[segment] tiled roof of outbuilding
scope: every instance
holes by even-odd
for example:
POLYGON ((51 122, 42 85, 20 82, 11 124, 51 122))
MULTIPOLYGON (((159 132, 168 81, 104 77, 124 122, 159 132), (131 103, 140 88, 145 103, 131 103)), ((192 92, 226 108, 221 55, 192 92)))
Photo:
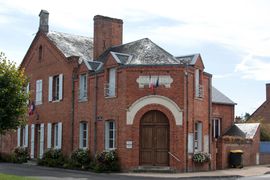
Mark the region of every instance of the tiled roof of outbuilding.
POLYGON ((236 103, 234 102, 229 98, 214 87, 212 85, 212 101, 213 103, 222 104, 236 105, 236 103))
POLYGON ((181 56, 174 57, 179 60, 181 64, 186 64, 186 63, 190 65, 194 65, 195 64, 197 59, 199 56, 199 54, 193 54, 189 55, 181 56))
POLYGON ((88 61, 92 61, 93 59, 93 39, 89 37, 81 36, 77 35, 73 35, 65 33, 56 32, 54 31, 49 31, 51 32, 47 33, 47 36, 56 46, 66 57, 74 56, 78 56, 82 59, 80 60, 88 61))
POLYGON ((242 137, 248 139, 252 139, 255 135, 260 124, 258 123, 243 123, 239 124, 236 124, 231 127, 224 135, 233 136, 237 136, 242 137))

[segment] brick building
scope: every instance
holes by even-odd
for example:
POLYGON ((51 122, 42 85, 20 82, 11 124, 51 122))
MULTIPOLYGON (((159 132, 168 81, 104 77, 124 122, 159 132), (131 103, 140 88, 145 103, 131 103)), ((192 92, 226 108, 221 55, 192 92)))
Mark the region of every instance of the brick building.
POLYGON ((251 115, 249 119, 255 119, 263 121, 263 123, 269 124, 270 122, 270 84, 266 84, 266 100, 261 104, 262 105, 258 107, 251 115))
POLYGON ((1 153, 8 153, 17 146, 29 147, 30 154, 33 159, 41 157, 48 148, 61 148, 66 155, 79 148, 90 148, 91 155, 104 150, 117 149, 121 165, 124 170, 128 170, 146 166, 164 166, 181 171, 191 171, 216 169, 216 158, 221 152, 216 152, 217 146, 217 139, 233 125, 235 103, 213 87, 211 83, 212 75, 204 71, 204 65, 200 53, 186 56, 173 56, 147 38, 124 44, 122 42, 122 20, 98 15, 94 17, 94 38, 72 35, 49 30, 49 13, 43 9, 40 13, 40 22, 39 29, 26 54, 21 64, 30 80, 27 89, 31 95, 30 105, 31 111, 27 125, 18 129, 17 134, 11 133, 1 139, 1 153), (192 160, 193 152, 202 151, 210 153, 212 157, 211 162, 198 167, 192 160))

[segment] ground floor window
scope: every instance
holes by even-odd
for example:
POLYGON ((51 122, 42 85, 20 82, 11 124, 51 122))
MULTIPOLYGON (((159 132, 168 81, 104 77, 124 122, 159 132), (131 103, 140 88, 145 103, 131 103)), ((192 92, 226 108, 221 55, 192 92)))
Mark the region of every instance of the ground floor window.
POLYGON ((194 150, 197 151, 202 151, 202 123, 200 122, 196 122, 195 124, 194 139, 194 150))
POLYGON ((18 140, 17 146, 20 147, 18 146, 24 147, 28 147, 28 125, 24 125, 26 126, 17 129, 17 142, 18 140))
POLYGON ((115 149, 116 147, 116 128, 115 121, 106 121, 105 124, 105 149, 108 150, 115 149))
POLYGON ((62 123, 60 122, 58 123, 54 123, 53 126, 52 134, 53 138, 53 147, 56 149, 61 149, 62 137, 62 123))
POLYGON ((80 148, 84 149, 88 147, 88 126, 87 122, 81 122, 80 125, 80 148))

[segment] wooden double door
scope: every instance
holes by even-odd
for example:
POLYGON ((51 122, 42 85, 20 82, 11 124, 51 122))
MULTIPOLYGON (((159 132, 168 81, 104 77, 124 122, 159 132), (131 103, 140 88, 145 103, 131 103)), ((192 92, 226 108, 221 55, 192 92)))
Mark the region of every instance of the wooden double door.
POLYGON ((169 149, 169 123, 167 118, 166 115, 159 111, 153 110, 152 110, 143 115, 143 116, 140 123, 140 165, 159 166, 168 166, 169 164, 169 153, 168 155, 169 149))

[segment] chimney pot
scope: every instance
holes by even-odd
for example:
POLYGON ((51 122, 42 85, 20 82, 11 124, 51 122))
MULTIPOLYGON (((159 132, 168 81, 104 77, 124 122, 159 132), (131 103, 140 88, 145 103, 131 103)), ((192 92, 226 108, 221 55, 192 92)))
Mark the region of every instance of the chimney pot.
POLYGON ((45 33, 48 33, 49 31, 49 24, 48 26, 49 20, 49 12, 46 10, 41 10, 40 14, 39 15, 40 18, 39 31, 41 31, 45 33))

